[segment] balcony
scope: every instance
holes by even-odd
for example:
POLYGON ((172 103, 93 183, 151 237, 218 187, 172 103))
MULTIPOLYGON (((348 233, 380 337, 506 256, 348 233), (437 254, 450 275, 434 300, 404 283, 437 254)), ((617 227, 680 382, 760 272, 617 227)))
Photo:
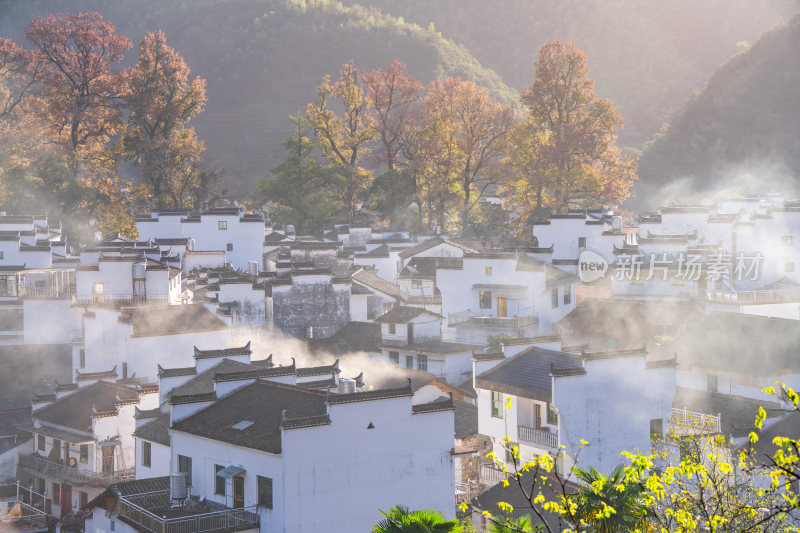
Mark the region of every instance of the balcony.
POLYGON ((11 531, 31 533, 36 532, 45 532, 49 531, 48 525, 48 515, 42 511, 20 501, 15 503, 11 501, 0 516, 0 531, 4 532, 11 531))
POLYGON ((558 431, 552 432, 542 429, 532 428, 521 425, 517 427, 519 441, 537 446, 555 450, 559 448, 558 431))
POLYGON ((750 291, 735 292, 729 291, 710 291, 706 292, 706 299, 711 302, 720 303, 727 303, 743 305, 771 304, 800 302, 800 288, 787 288, 785 289, 770 289, 750 291))
POLYGON ((479 480, 482 485, 494 485, 506 479, 508 475, 494 465, 486 464, 482 464, 480 467, 479 480))
POLYGON ((479 315, 470 310, 453 313, 448 314, 448 326, 458 326, 463 325, 468 327, 485 328, 520 329, 538 324, 538 315, 532 312, 532 309, 523 309, 515 316, 508 316, 504 317, 479 315))
POLYGON ((49 300, 66 299, 71 299, 75 293, 75 286, 71 286, 48 286, 44 287, 28 286, 20 288, 19 296, 23 298, 34 299, 45 299, 49 300))
POLYGON ((195 512, 185 507, 172 507, 169 491, 154 492, 128 496, 119 499, 118 508, 119 518, 137 529, 151 533, 202 533, 258 530, 260 526, 260 517, 255 506, 231 509, 212 502, 207 503, 217 508, 208 512, 195 512))
POLYGON ((613 297, 616 299, 656 299, 678 301, 683 301, 693 299, 696 293, 695 288, 690 286, 668 285, 657 283, 650 283, 644 282, 640 284, 632 283, 615 283, 613 289, 613 297))
POLYGON ((82 306, 89 305, 122 306, 126 306, 140 304, 169 304, 169 295, 157 295, 153 296, 149 295, 113 294, 104 294, 100 295, 86 296, 82 295, 73 297, 73 304, 82 306))
POLYGON ((134 469, 120 470, 113 473, 94 472, 94 471, 77 467, 73 467, 50 461, 44 458, 33 455, 19 454, 19 466, 36 475, 42 475, 59 479, 70 484, 96 486, 100 487, 134 478, 134 469))
POLYGON ((671 411, 669 421, 671 432, 677 435, 708 434, 717 433, 721 432, 721 419, 720 415, 714 415, 690 411, 685 409, 677 409, 673 408, 671 411))

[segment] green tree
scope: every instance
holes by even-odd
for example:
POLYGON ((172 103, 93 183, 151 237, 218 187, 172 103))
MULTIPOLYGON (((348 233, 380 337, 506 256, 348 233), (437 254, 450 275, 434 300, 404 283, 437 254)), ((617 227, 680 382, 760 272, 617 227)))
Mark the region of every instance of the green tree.
POLYGON ((347 216, 349 207, 335 192, 342 184, 342 177, 320 163, 315 154, 318 145, 311 135, 314 129, 306 118, 299 114, 290 118, 295 126, 293 135, 284 140, 283 145, 287 153, 285 161, 273 170, 274 178, 264 177, 257 184, 258 197, 270 211, 270 217, 283 223, 295 225, 297 231, 304 232, 316 231, 325 225, 347 216))
POLYGON ((583 484, 577 492, 571 496, 579 507, 578 516, 585 522, 591 524, 591 531, 598 533, 625 533, 643 527, 646 510, 644 503, 643 489, 640 485, 626 483, 624 470, 622 466, 618 466, 610 475, 603 474, 591 467, 587 470, 574 467, 573 472, 583 484))
POLYGON ((446 520, 440 511, 431 510, 411 511, 406 506, 398 505, 386 512, 381 511, 385 518, 373 528, 373 533, 461 533, 462 529, 457 520, 446 520))

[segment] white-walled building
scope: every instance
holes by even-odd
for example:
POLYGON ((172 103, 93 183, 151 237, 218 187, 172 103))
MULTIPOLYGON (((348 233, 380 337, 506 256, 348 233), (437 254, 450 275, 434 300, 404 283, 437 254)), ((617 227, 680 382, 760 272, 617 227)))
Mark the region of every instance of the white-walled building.
POLYGON ((256 261, 260 270, 263 265, 263 244, 265 236, 264 220, 261 215, 245 214, 243 208, 216 208, 197 212, 186 210, 163 210, 155 211, 148 215, 136 217, 136 227, 140 239, 166 242, 165 239, 189 238, 184 255, 185 262, 191 261, 191 267, 204 266, 217 266, 217 256, 222 253, 226 261, 243 270, 248 268, 249 262, 256 261), (199 254, 214 253, 205 263, 199 254))

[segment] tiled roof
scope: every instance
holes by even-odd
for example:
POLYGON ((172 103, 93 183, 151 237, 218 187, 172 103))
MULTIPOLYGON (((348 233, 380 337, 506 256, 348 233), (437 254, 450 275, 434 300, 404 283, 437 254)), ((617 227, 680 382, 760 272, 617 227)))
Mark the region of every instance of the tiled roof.
POLYGON ((462 268, 463 264, 463 258, 423 257, 413 257, 399 275, 400 279, 435 279, 437 269, 462 268))
POLYGON ((371 290, 364 286, 357 283, 351 285, 351 295, 370 295, 375 294, 371 290))
POLYGON ((333 364, 313 367, 297 368, 296 373, 298 377, 308 377, 326 375, 330 375, 334 373, 340 373, 339 360, 337 359, 333 364))
POLYGON ((399 257, 403 259, 411 257, 443 243, 459 248, 467 252, 476 252, 476 250, 455 242, 447 240, 441 237, 434 237, 414 246, 412 246, 400 252, 399 257))
POLYGON ((462 439, 469 437, 478 433, 478 407, 470 403, 461 401, 454 401, 454 420, 455 438, 462 439))
POLYGON ((411 397, 413 392, 410 378, 407 385, 403 387, 391 388, 349 393, 333 394, 329 396, 328 401, 331 405, 386 399, 402 397, 406 396, 411 397))
POLYGON ((514 356, 478 376, 475 384, 477 388, 502 392, 518 396, 546 402, 552 401, 552 388, 551 371, 556 370, 576 370, 582 367, 580 357, 573 354, 534 347, 514 356))
POLYGON ((374 321, 378 323, 397 324, 404 324, 425 313, 438 317, 441 316, 425 309, 416 307, 400 306, 396 306, 374 321))
POLYGON ((119 322, 133 325, 133 337, 145 337, 194 333, 229 329, 227 325, 202 304, 187 304, 185 305, 173 305, 146 307, 127 309, 122 311, 118 320, 119 322))
POLYGON ((380 351, 380 347, 379 343, 381 335, 381 325, 373 322, 347 322, 336 334, 331 337, 323 339, 309 339, 308 343, 313 350, 320 350, 325 351, 334 355, 342 355, 359 351, 370 352, 375 352, 380 351))
POLYGON ((716 416, 721 414, 721 431, 723 435, 744 436, 755 430, 754 422, 759 407, 763 407, 770 417, 781 411, 780 403, 753 399, 732 395, 704 391, 682 387, 677 387, 673 399, 672 407, 716 416))
POLYGON ((427 403, 417 404, 412 406, 412 414, 418 414, 442 411, 451 411, 455 409, 452 397, 448 398, 441 397, 427 403))
POLYGON ((37 411, 34 415, 35 419, 84 432, 91 432, 93 409, 97 412, 108 412, 116 410, 116 403, 118 399, 123 401, 139 399, 137 392, 132 388, 103 381, 98 381, 56 401, 52 404, 37 411))
POLYGON ((367 252, 361 253, 357 253, 355 257, 364 258, 389 258, 389 248, 387 244, 382 244, 367 252))
POLYGON ((214 382, 217 373, 244 371, 252 369, 251 365, 227 359, 223 359, 219 364, 199 374, 195 377, 183 384, 177 387, 172 391, 172 395, 182 396, 187 395, 214 393, 214 382))
POLYGON ((170 412, 161 413, 156 417, 135 430, 134 435, 138 438, 158 443, 166 446, 170 445, 169 431, 170 423, 170 412))
POLYGON ((393 283, 377 276, 374 272, 365 269, 361 269, 352 274, 352 280, 376 291, 381 292, 397 300, 404 301, 404 297, 399 288, 393 283))
POLYGON ((241 347, 234 347, 222 349, 210 350, 201 350, 194 346, 194 359, 206 359, 227 357, 234 356, 248 356, 252 354, 250 340, 247 344, 241 347))
POLYGON ((210 406, 174 424, 172 429, 235 445, 256 449, 276 454, 281 453, 281 427, 284 422, 284 417, 289 420, 313 418, 319 423, 323 423, 320 417, 327 415, 326 394, 318 391, 266 381, 257 381, 229 395, 210 406), (244 420, 254 422, 244 429, 232 429, 234 425, 244 420))

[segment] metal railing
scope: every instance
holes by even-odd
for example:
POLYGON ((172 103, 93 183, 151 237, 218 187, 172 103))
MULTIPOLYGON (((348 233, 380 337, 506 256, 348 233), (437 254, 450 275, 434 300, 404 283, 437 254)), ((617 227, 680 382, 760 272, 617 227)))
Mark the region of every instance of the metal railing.
POLYGON ((518 439, 525 442, 544 446, 551 449, 558 449, 559 445, 558 431, 550 432, 546 430, 534 428, 518 425, 518 439))
POLYGON ((463 502, 470 502, 474 497, 478 495, 478 486, 470 483, 456 483, 455 486, 456 492, 455 496, 455 500, 456 506, 460 505, 463 502))
POLYGON ((800 288, 789 288, 785 289, 770 289, 750 291, 735 292, 729 291, 707 291, 705 294, 707 300, 712 302, 746 304, 761 304, 784 303, 800 302, 800 288))
POLYGON ((168 518, 164 516, 159 516, 155 512, 170 510, 170 496, 169 491, 159 491, 157 492, 128 496, 119 499, 118 508, 119 516, 151 533, 201 533, 215 531, 238 531, 259 528, 260 518, 256 506, 235 509, 229 508, 204 513, 190 514, 168 518))
POLYGON ((25 286, 20 288, 19 293, 19 297, 29 298, 52 299, 70 299, 75 293, 75 286, 69 286, 55 287, 51 286, 45 287, 25 286))
POLYGON ((139 303, 158 304, 164 304, 169 303, 169 295, 142 295, 120 294, 102 294, 104 295, 80 296, 73 296, 73 303, 79 305, 130 305, 139 303))
POLYGON ((717 433, 721 431, 721 415, 714 415, 690 411, 686 409, 678 409, 672 408, 669 420, 671 430, 676 434, 699 433, 717 433))
POLYGON ((693 286, 665 286, 659 283, 649 283, 645 281, 640 284, 630 283, 615 283, 613 289, 613 297, 662 298, 690 299, 695 296, 696 292, 693 286))
POLYGON ((502 481, 507 478, 507 474, 495 466, 489 465, 481 465, 479 475, 480 483, 486 485, 493 485, 502 481))
POLYGON ((470 310, 453 313, 448 314, 448 325, 455 326, 462 324, 478 327, 513 328, 518 329, 537 324, 538 322, 538 314, 528 309, 524 309, 515 314, 518 316, 508 316, 504 317, 484 315, 479 315, 470 310))
POLYGON ((0 531, 25 531, 29 532, 48 531, 48 515, 44 512, 20 501, 9 504, 8 508, 0 515, 0 531))
POLYGON ((24 468, 31 470, 35 473, 47 475, 69 481, 71 483, 81 483, 102 486, 133 479, 135 475, 134 469, 119 470, 113 473, 103 473, 77 467, 73 467, 50 461, 41 457, 25 454, 19 454, 19 465, 24 468))

